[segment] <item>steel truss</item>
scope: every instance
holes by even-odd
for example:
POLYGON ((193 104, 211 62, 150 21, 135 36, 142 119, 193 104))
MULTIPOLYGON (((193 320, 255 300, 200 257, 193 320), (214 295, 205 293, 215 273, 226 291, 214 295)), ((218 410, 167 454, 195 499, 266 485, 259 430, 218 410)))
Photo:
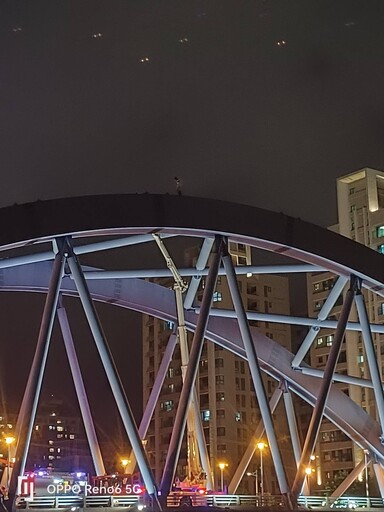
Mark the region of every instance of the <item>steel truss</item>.
MULTIPOLYGON (((176 215, 192 204, 202 204, 208 214, 208 204, 201 200, 191 203, 191 198, 148 196, 142 197, 123 196, 120 200, 142 206, 141 211, 145 211, 145 228, 131 220, 126 226, 120 218, 110 223, 98 214, 95 223, 82 221, 76 229, 76 209, 88 210, 75 199, 68 224, 61 220, 57 228, 40 218, 53 208, 51 202, 36 205, 36 218, 30 233, 16 227, 14 236, 1 240, 4 257, 0 260, 1 291, 19 291, 42 292, 47 294, 36 350, 20 411, 16 429, 17 444, 11 486, 15 491, 17 476, 24 471, 44 373, 53 325, 57 313, 62 331, 96 472, 103 473, 104 467, 67 317, 60 296, 76 296, 80 299, 138 465, 156 508, 163 508, 157 494, 166 496, 171 488, 189 410, 192 396, 204 339, 211 340, 248 361, 261 412, 262 420, 229 486, 229 492, 235 492, 254 453, 256 440, 266 431, 281 492, 286 498, 288 506, 293 507, 304 484, 304 469, 315 448, 322 418, 326 417, 368 453, 373 466, 384 499, 383 469, 384 465, 383 429, 384 425, 384 394, 371 333, 384 333, 384 326, 369 321, 362 290, 366 289, 383 297, 382 256, 327 231, 283 216, 257 209, 217 203, 226 212, 215 227, 207 215, 190 223, 185 216, 170 222, 175 203, 178 207, 176 215), (159 370, 152 393, 139 429, 136 425, 94 305, 94 300, 106 302, 158 317, 163 320, 177 322, 174 292, 142 278, 171 277, 169 268, 133 269, 114 271, 84 267, 79 260, 82 255, 152 242, 154 231, 163 239, 176 236, 201 237, 201 252, 195 268, 178 268, 179 276, 190 277, 189 288, 184 298, 185 325, 194 335, 163 475, 158 491, 142 442, 146 434, 177 339, 172 335, 159 370), (315 272, 329 271, 339 277, 316 319, 266 314, 244 311, 235 274, 290 273, 315 272), (342 340, 347 329, 362 332, 371 380, 335 373, 342 340), (293 354, 249 326, 249 319, 308 326, 308 333, 297 354, 293 354), (295 482, 288 484, 271 415, 282 395, 284 400, 297 470, 295 482), (228 244, 232 241, 247 244, 260 249, 282 253, 295 261, 290 264, 234 267, 228 253, 228 244), (324 373, 311 368, 302 362, 321 328, 336 328, 336 334, 324 373), (335 380, 373 388, 378 410, 379 421, 369 415, 334 385, 335 380), (303 447, 299 442, 291 392, 306 400, 313 408, 311 423, 303 447), (217 275, 226 275, 234 306, 234 311, 210 309, 217 275), (328 315, 349 280, 350 284, 339 321, 329 320, 328 315), (269 404, 263 385, 261 370, 277 380, 280 384, 269 404), (202 305, 195 307, 195 296, 201 277, 206 276, 202 305), (352 304, 356 304, 359 321, 348 321, 352 304), (44 250, 26 254, 25 246, 42 244, 44 250), (306 236, 314 230, 318 236, 314 244, 306 236), (88 237, 98 235, 103 240, 90 243, 88 237), (255 228, 248 221, 260 217, 255 228), (358 257, 350 258, 352 248, 358 257), (241 223, 246 213, 246 227, 241 223), (207 267, 210 254, 213 260, 207 267)), ((336 492, 344 492, 364 466, 360 463, 336 492)), ((119 211, 133 212, 124 204, 119 211)), ((26 213, 20 206, 17 218, 26 213)), ((97 198, 96 204, 103 204, 103 199, 97 198)), ((106 198, 106 206, 115 204, 106 198)), ((9 211, 2 218, 8 219, 9 211)))

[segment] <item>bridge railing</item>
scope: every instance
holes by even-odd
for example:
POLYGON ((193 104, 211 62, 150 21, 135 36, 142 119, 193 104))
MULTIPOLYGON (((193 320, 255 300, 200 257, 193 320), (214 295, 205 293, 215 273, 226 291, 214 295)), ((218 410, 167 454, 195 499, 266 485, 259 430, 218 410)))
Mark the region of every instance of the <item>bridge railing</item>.
POLYGON ((20 509, 31 509, 70 508, 74 507, 78 508, 91 507, 129 507, 138 503, 139 499, 138 495, 114 496, 110 495, 90 496, 66 495, 54 495, 52 496, 36 496, 32 501, 19 498, 16 505, 20 509))
POLYGON ((384 508, 384 503, 382 498, 378 497, 366 497, 344 496, 337 498, 318 496, 300 496, 298 500, 299 504, 309 508, 343 508, 351 510, 358 508, 384 508))
MULTIPOLYGON (((22 509, 48 509, 96 507, 129 507, 138 504, 140 497, 137 495, 119 495, 115 496, 109 495, 88 496, 68 495, 54 495, 50 496, 37 496, 31 501, 19 498, 17 502, 17 508, 22 509)), ((252 495, 228 495, 219 494, 215 495, 196 495, 190 503, 195 506, 204 506, 229 507, 234 506, 255 507, 269 507, 273 508, 284 507, 285 504, 281 495, 264 495, 263 497, 252 495)), ((333 498, 321 496, 300 496, 298 500, 298 504, 312 509, 328 509, 333 508, 337 509, 342 508, 351 510, 364 508, 368 509, 375 508, 384 508, 383 499, 378 497, 356 497, 346 496, 339 498, 333 498)), ((167 503, 168 507, 176 507, 180 505, 180 499, 170 496, 167 503)))

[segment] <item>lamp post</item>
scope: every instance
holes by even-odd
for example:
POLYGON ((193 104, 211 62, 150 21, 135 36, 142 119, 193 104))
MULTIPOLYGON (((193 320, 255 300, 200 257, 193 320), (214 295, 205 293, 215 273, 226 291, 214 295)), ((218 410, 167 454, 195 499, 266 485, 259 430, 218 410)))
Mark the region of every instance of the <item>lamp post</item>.
POLYGON ((264 449, 267 445, 263 442, 258 442, 257 445, 258 450, 259 448, 260 454, 260 483, 261 493, 261 497, 263 497, 264 493, 264 480, 263 461, 263 451, 264 449))
POLYGON ((255 494, 257 497, 259 493, 258 476, 258 471, 257 469, 253 472, 247 472, 247 476, 254 476, 255 478, 255 494))
POLYGON ((5 441, 8 447, 8 462, 7 469, 8 467, 7 474, 7 488, 9 488, 10 479, 11 475, 10 466, 11 461, 10 452, 10 448, 11 444, 15 441, 15 438, 13 436, 9 436, 5 438, 5 441))
POLYGON ((227 463, 222 462, 218 464, 218 465, 220 469, 221 475, 221 491, 224 492, 224 479, 223 475, 225 467, 229 466, 228 465, 227 463))
POLYGON ((310 478, 310 476, 314 470, 309 466, 305 468, 306 477, 307 479, 307 483, 308 491, 309 495, 311 495, 310 478))
POLYGON ((365 486, 366 496, 368 499, 369 495, 369 489, 368 470, 368 454, 367 450, 364 450, 364 455, 365 471, 365 486))

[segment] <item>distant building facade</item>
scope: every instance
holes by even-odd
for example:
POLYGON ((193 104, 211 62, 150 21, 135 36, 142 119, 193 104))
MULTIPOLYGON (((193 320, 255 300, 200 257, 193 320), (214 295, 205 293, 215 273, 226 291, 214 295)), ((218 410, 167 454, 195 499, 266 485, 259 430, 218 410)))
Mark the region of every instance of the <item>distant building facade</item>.
POLYGON ((27 469, 32 470, 39 467, 71 472, 78 470, 87 471, 91 471, 93 466, 90 457, 89 450, 82 426, 82 421, 79 414, 75 414, 62 400, 52 397, 40 403, 32 436, 30 449, 27 461, 27 469))
MULTIPOLYGON (((367 167, 337 179, 337 199, 339 223, 330 229, 384 254, 384 173, 367 167)), ((323 420, 316 450, 317 472, 317 484, 319 488, 334 488, 364 457, 363 451, 329 421, 323 420)), ((337 366, 337 372, 359 377, 369 378, 369 374, 362 335, 358 332, 346 331, 337 366)), ((337 278, 329 272, 311 274, 307 279, 308 315, 316 318, 337 278)), ((310 353, 311 366, 324 370, 335 332, 331 329, 320 329, 310 353)), ((346 384, 338 383, 338 387, 371 415, 376 417, 376 410, 373 390, 346 384)), ((384 319, 384 302, 370 292, 364 291, 369 320, 374 323, 382 323, 384 319)), ((373 334, 378 363, 383 374, 384 360, 384 336, 379 334, 373 334)), ((344 298, 340 297, 330 315, 334 319, 338 319, 344 298)), ((357 319, 356 309, 352 309, 350 319, 357 319)))

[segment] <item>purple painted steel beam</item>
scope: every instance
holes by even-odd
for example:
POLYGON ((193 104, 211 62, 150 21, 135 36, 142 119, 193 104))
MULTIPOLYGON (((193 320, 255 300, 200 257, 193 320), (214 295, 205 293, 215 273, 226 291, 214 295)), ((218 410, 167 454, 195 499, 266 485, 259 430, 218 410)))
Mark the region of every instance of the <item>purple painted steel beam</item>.
POLYGON ((101 452, 95 429, 90 407, 82 376, 66 311, 62 304, 57 310, 57 314, 69 363, 77 396, 87 438, 89 445, 96 474, 98 476, 106 474, 101 452))
POLYGON ((44 308, 35 352, 32 364, 20 409, 15 430, 16 446, 15 461, 10 481, 10 494, 14 495, 17 485, 17 477, 24 474, 27 456, 29 449, 44 374, 55 316, 59 295, 61 280, 64 272, 65 256, 64 252, 66 245, 62 240, 58 243, 59 247, 59 251, 56 255, 54 261, 44 308))
POLYGON ((198 318, 189 356, 189 361, 184 380, 180 396, 169 446, 160 488, 162 499, 165 500, 171 489, 174 478, 181 447, 182 440, 186 425, 188 409, 194 386, 204 342, 204 338, 208 322, 213 293, 215 289, 222 250, 222 239, 220 236, 216 241, 216 251, 213 258, 206 281, 201 306, 201 312, 198 318))
POLYGON ((333 342, 327 362, 316 403, 314 408, 312 414, 296 475, 292 488, 292 495, 294 500, 297 500, 305 478, 305 469, 310 463, 310 457, 314 450, 317 438, 332 382, 332 378, 335 371, 344 337, 347 322, 356 290, 357 280, 356 276, 351 276, 351 282, 349 290, 347 291, 339 319, 333 342))
POLYGON ((263 420, 277 477, 278 482, 281 493, 285 496, 287 506, 291 509, 290 491, 285 471, 274 428, 271 411, 269 407, 268 400, 262 377, 255 346, 253 342, 251 333, 242 299, 240 294, 233 263, 226 244, 224 246, 224 254, 222 259, 226 273, 228 284, 235 310, 243 343, 246 353, 253 382, 258 400, 261 416, 263 420))
POLYGON ((372 382, 378 415, 382 431, 381 438, 381 442, 384 443, 383 433, 384 431, 384 401, 383 384, 381 380, 381 372, 378 364, 377 357, 368 318, 364 297, 361 291, 360 285, 355 297, 355 301, 360 323, 362 327, 362 335, 366 352, 367 360, 372 382))
POLYGON ((86 316, 102 363, 105 371, 124 426, 132 447, 135 453, 139 468, 143 478, 146 489, 153 501, 153 505, 155 509, 161 510, 161 506, 158 501, 156 487, 153 475, 141 440, 137 429, 132 411, 123 386, 118 374, 117 369, 108 345, 99 319, 88 288, 80 265, 72 250, 68 259, 68 264, 74 279, 84 311, 86 316))

